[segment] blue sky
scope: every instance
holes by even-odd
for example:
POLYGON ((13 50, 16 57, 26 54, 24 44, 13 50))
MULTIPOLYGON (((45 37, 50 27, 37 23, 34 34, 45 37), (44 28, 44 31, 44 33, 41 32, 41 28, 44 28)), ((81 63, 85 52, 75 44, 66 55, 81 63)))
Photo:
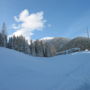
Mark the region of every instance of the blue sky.
POLYGON ((44 27, 43 26, 42 30, 32 30, 33 35, 32 36, 33 39, 38 39, 44 37, 66 37, 71 38, 79 36, 86 36, 86 28, 88 27, 90 30, 90 0, 0 0, 0 27, 4 20, 7 24, 8 30, 8 34, 12 34, 12 33, 17 31, 12 28, 12 24, 16 24, 18 23, 14 20, 14 16, 18 16, 23 10, 27 9, 29 13, 34 14, 38 12, 43 12, 43 19, 46 20, 44 27))

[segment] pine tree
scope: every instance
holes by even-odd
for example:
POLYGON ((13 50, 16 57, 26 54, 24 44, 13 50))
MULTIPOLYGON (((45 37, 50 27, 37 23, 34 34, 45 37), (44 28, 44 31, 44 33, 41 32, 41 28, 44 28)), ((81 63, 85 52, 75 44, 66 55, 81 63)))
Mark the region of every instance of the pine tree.
POLYGON ((29 54, 30 54, 30 50, 28 42, 23 36, 17 36, 19 37, 14 36, 12 37, 10 37, 8 43, 8 48, 9 48, 22 52, 29 54))
POLYGON ((7 47, 7 38, 6 29, 6 25, 7 24, 3 23, 0 35, 0 45, 4 47, 7 47))
POLYGON ((31 47, 32 53, 30 53, 34 56, 46 57, 55 56, 56 54, 56 50, 53 45, 49 44, 49 43, 38 40, 34 41, 31 45, 31 47))
POLYGON ((30 45, 29 46, 30 50, 30 54, 32 54, 32 40, 30 40, 30 45))

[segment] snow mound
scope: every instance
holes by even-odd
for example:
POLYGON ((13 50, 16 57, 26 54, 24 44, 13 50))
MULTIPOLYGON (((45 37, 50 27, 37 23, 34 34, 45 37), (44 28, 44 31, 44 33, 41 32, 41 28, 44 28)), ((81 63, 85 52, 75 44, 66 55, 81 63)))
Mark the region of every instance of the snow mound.
POLYGON ((51 40, 55 38, 53 37, 45 37, 43 38, 39 39, 41 40, 51 40))
POLYGON ((35 57, 30 56, 20 53, 16 51, 4 48, 0 48, 0 90, 90 90, 90 52, 84 52, 67 55, 63 55, 52 57, 47 58, 35 57))

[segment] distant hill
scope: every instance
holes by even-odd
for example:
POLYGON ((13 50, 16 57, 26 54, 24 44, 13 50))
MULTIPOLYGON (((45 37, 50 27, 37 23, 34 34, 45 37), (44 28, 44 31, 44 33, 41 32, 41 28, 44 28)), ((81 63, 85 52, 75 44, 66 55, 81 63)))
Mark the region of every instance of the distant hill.
POLYGON ((63 46, 67 44, 70 40, 69 38, 59 37, 54 37, 49 39, 44 39, 42 40, 49 43, 49 44, 54 46, 57 52, 58 51, 63 47, 63 46))
POLYGON ((81 50, 85 50, 86 49, 90 50, 90 39, 85 37, 78 37, 76 38, 75 38, 70 41, 65 45, 63 46, 61 50, 66 50, 72 48, 80 48, 81 50))

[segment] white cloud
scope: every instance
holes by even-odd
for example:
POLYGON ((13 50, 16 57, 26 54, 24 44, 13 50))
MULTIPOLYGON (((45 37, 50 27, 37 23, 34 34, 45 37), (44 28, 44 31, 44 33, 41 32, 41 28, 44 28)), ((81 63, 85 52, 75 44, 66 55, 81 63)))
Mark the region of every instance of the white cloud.
POLYGON ((33 31, 38 30, 42 30, 44 28, 46 20, 44 18, 44 13, 42 11, 40 12, 30 14, 28 10, 26 9, 22 11, 19 15, 14 17, 15 20, 17 24, 18 25, 14 24, 13 25, 13 29, 16 29, 16 33, 15 31, 12 35, 18 36, 22 35, 26 37, 27 39, 31 39, 29 38, 33 35, 33 31))
POLYGON ((18 30, 16 29, 20 29, 21 26, 19 24, 18 26, 15 24, 12 25, 13 29, 18 30))

